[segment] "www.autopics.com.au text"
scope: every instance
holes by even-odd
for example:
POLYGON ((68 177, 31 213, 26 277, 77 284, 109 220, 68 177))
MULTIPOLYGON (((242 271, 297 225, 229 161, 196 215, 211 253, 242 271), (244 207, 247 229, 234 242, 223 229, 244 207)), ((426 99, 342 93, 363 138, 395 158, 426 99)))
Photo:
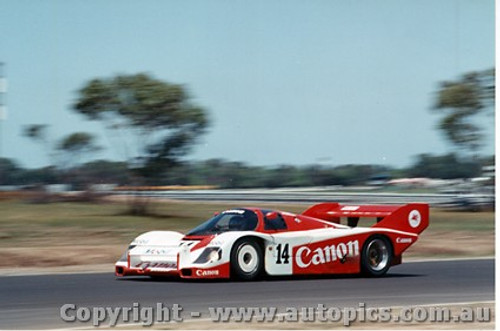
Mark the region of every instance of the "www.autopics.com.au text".
POLYGON ((340 322, 347 327, 355 322, 380 322, 384 323, 391 322, 400 323, 423 322, 449 323, 468 322, 491 322, 491 309, 486 307, 460 307, 457 312, 447 307, 412 306, 395 309, 388 307, 367 307, 365 303, 359 303, 357 307, 335 307, 322 304, 311 307, 288 307, 280 309, 276 307, 208 307, 206 312, 194 311, 186 311, 179 304, 167 305, 158 302, 155 306, 142 306, 138 303, 134 303, 129 307, 79 307, 74 304, 66 304, 60 307, 60 318, 67 323, 76 322, 90 323, 94 326, 106 325, 113 326, 123 323, 137 323, 147 326, 157 323, 172 322, 182 322, 188 319, 196 319, 205 318, 212 322, 299 322, 340 322))

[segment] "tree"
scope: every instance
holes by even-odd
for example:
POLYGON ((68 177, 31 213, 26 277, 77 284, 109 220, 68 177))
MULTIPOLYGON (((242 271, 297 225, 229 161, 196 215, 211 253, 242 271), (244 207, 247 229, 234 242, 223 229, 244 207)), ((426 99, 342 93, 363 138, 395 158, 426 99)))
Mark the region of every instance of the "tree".
POLYGON ((0 185, 18 185, 19 178, 22 174, 24 170, 18 164, 18 163, 11 159, 5 158, 0 158, 0 174, 3 176, 0 176, 0 185))
POLYGON ((434 109, 444 114, 439 124, 438 128, 444 133, 446 138, 453 144, 459 148, 463 148, 472 152, 476 152, 481 145, 483 135, 479 126, 473 122, 473 118, 478 114, 482 113, 484 109, 488 108, 494 105, 495 86, 495 70, 491 69, 485 71, 468 73, 464 75, 457 81, 448 81, 442 82, 435 101, 434 109))
POLYGON ((52 152, 52 146, 50 141, 48 137, 48 125, 44 124, 31 124, 23 127, 22 135, 28 138, 41 145, 45 151, 50 164, 53 165, 53 161, 54 155, 52 152))
MULTIPOLYGON (((91 120, 103 122, 108 132, 113 132, 116 136, 122 134, 119 139, 125 152, 125 156, 131 168, 133 176, 133 183, 143 184, 152 179, 160 177, 168 168, 174 166, 187 153, 197 140, 206 130, 209 124, 206 110, 193 104, 184 86, 161 81, 146 74, 120 75, 110 78, 100 78, 91 80, 79 91, 78 99, 73 106, 74 110, 91 120)), ((144 208, 140 206, 136 213, 142 213, 144 208)))
POLYGON ((94 183, 112 184, 127 185, 127 167, 126 163, 122 162, 110 161, 102 160, 90 161, 92 162, 85 163, 78 167, 78 170, 83 178, 85 178, 87 182, 94 183))
POLYGON ((414 177, 425 177, 446 179, 463 178, 470 178, 480 176, 481 172, 481 163, 478 161, 462 160, 454 154, 451 154, 436 156, 428 154, 422 154, 417 156, 415 162, 407 171, 409 176, 414 177))
POLYGON ((66 168, 69 166, 76 166, 79 162, 83 155, 98 151, 102 148, 95 144, 93 135, 85 132, 78 132, 70 134, 63 138, 57 143, 53 140, 49 139, 48 130, 49 126, 45 124, 32 124, 23 127, 22 135, 40 144, 47 153, 50 165, 59 168, 66 168))
POLYGON ((65 166, 63 167, 74 166, 79 163, 84 155, 92 153, 99 151, 102 148, 95 144, 93 135, 85 132, 77 132, 68 135, 60 140, 56 148, 64 154, 64 160, 61 164, 65 166))
POLYGON ((44 142, 48 139, 46 133, 48 125, 44 124, 34 124, 30 125, 24 126, 23 135, 34 140, 44 142))

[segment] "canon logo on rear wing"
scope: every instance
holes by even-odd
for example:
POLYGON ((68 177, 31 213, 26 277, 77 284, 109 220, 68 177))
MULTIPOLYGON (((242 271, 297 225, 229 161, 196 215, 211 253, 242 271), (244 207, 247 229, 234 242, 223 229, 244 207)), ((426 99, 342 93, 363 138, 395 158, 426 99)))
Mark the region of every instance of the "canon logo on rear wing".
POLYGON ((342 243, 329 245, 312 250, 307 246, 300 247, 297 251, 296 256, 296 263, 298 267, 303 268, 308 268, 311 264, 316 265, 334 262, 338 260, 342 260, 348 256, 359 256, 359 240, 354 240, 346 243, 342 243))

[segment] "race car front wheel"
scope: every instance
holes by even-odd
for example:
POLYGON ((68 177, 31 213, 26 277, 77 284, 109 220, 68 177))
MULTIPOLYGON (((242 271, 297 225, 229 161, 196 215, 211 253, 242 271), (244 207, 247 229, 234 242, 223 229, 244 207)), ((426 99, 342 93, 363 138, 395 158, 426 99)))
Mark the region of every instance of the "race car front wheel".
POLYGON ((255 240, 243 238, 234 244, 231 253, 231 270, 233 275, 243 280, 253 280, 259 277, 263 268, 262 250, 260 246, 255 240))
POLYGON ((387 272, 391 265, 392 259, 392 246, 389 240, 385 237, 376 235, 369 238, 365 243, 362 251, 361 260, 361 268, 363 273, 370 276, 376 276, 376 277, 384 275, 387 272))

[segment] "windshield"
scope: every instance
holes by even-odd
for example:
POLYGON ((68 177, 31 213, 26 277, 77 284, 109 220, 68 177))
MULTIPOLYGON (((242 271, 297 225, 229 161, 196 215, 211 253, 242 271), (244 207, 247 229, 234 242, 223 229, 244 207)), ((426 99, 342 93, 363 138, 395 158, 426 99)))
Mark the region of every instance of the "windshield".
POLYGON ((244 209, 234 209, 225 211, 213 217, 187 233, 187 236, 216 234, 229 231, 252 231, 257 227, 258 219, 256 214, 252 211, 244 209))

